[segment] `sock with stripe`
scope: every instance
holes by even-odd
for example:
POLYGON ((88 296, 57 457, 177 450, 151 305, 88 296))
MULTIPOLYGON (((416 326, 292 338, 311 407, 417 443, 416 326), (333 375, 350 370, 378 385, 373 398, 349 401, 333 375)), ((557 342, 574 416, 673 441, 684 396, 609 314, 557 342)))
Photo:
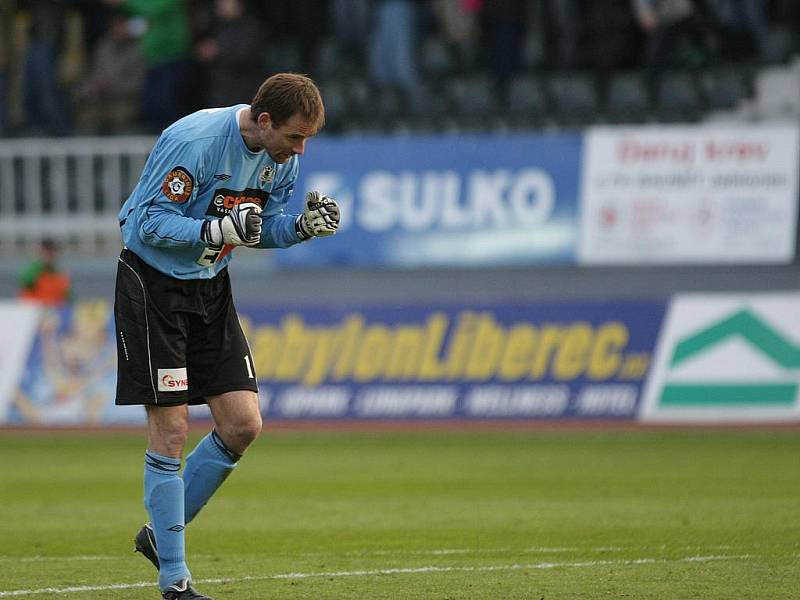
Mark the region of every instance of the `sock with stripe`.
POLYGON ((145 454, 144 478, 145 506, 149 514, 156 541, 160 565, 159 578, 159 587, 163 591, 171 584, 183 578, 192 579, 185 561, 184 520, 184 483, 179 473, 181 465, 180 459, 160 455, 148 450, 145 454))
POLYGON ((183 476, 185 493, 184 494, 185 517, 187 524, 191 521, 225 480, 235 467, 240 456, 229 449, 218 435, 214 429, 208 435, 204 437, 187 457, 183 476))

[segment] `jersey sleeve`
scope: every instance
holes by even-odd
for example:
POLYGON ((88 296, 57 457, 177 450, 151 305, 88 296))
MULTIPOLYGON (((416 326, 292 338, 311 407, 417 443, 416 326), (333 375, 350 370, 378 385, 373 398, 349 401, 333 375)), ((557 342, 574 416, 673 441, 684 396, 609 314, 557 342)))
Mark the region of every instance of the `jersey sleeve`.
POLYGON ((266 207, 262 214, 262 234, 258 247, 265 248, 287 248, 302 241, 296 231, 295 223, 297 218, 297 214, 286 214, 285 210, 293 193, 299 170, 298 160, 294 159, 282 178, 273 189, 266 207))
POLYGON ((163 247, 188 247, 201 244, 200 233, 203 221, 186 215, 187 210, 197 199, 200 179, 203 175, 204 151, 205 145, 196 142, 190 143, 163 137, 155 149, 153 159, 141 183, 141 196, 146 199, 139 208, 142 212, 139 219, 138 235, 144 244, 163 247))

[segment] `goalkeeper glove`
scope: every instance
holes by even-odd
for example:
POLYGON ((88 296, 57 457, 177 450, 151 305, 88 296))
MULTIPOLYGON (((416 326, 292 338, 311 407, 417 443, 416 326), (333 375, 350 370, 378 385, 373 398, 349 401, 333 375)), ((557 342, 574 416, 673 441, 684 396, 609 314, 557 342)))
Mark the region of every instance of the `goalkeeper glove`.
POLYGON ((262 224, 261 215, 262 208, 257 204, 252 202, 244 202, 231 209, 229 213, 220 219, 208 220, 203 223, 201 234, 201 238, 209 247, 220 248, 225 245, 242 246, 252 246, 258 244, 260 240, 262 224))
POLYGON ((299 215, 296 221, 296 230, 301 239, 306 240, 312 237, 323 237, 335 234, 338 228, 340 220, 340 210, 336 201, 332 198, 323 195, 317 191, 311 191, 306 194, 303 214, 299 215))

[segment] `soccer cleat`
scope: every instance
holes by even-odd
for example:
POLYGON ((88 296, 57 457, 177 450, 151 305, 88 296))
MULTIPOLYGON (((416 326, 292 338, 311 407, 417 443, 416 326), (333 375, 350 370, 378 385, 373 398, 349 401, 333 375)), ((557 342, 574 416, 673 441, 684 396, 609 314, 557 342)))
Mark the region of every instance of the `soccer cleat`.
POLYGON ((149 523, 146 523, 137 534, 135 538, 135 551, 142 553, 158 570, 160 566, 155 537, 152 527, 149 523))
POLYGON ((214 600, 207 596, 200 594, 195 590, 191 586, 188 579, 183 579, 170 585, 162 594, 163 600, 214 600))

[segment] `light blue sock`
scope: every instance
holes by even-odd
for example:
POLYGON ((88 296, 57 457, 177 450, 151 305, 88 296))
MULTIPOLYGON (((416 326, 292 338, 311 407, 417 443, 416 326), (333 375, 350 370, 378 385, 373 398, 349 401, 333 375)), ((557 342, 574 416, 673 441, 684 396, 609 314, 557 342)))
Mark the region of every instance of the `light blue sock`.
POLYGON ((159 586, 162 591, 178 580, 191 577, 185 561, 185 550, 184 531, 185 527, 184 510, 184 483, 179 474, 181 463, 180 459, 160 455, 148 450, 145 454, 144 480, 145 506, 149 514, 156 540, 160 565, 159 578, 159 586))
POLYGON ((184 485, 184 502, 186 523, 190 523, 236 466, 239 456, 230 450, 213 429, 208 435, 204 437, 187 457, 183 475, 184 485))

